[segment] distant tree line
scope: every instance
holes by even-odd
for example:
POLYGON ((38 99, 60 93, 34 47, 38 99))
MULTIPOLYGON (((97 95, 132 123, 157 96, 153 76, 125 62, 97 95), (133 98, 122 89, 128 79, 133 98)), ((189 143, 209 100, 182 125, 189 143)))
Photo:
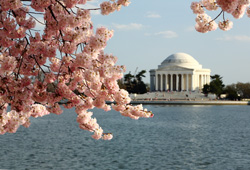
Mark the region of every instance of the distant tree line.
POLYGON ((237 82, 239 83, 233 84, 226 86, 225 91, 226 95, 227 93, 227 98, 234 100, 235 99, 240 99, 245 98, 250 99, 250 83, 245 83, 237 82))
POLYGON ((223 83, 222 78, 220 75, 216 74, 212 76, 211 75, 211 80, 210 84, 205 84, 202 90, 204 94, 206 94, 211 93, 216 94, 217 97, 220 97, 221 94, 226 94, 226 98, 232 100, 241 100, 242 98, 246 98, 250 99, 250 83, 244 83, 238 82, 238 83, 225 86, 223 83))

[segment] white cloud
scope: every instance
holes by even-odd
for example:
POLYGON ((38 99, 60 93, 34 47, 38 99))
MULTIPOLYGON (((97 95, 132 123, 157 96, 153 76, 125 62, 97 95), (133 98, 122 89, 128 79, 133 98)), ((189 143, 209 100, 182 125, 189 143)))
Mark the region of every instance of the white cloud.
POLYGON ((160 18, 162 17, 158 14, 153 12, 148 12, 146 17, 151 18, 160 18))
POLYGON ((164 31, 160 32, 154 34, 156 35, 160 35, 164 37, 165 38, 174 38, 178 37, 178 34, 177 33, 173 31, 167 30, 168 31, 164 31))
POLYGON ((116 24, 114 23, 111 25, 117 29, 124 30, 139 30, 143 28, 143 25, 141 24, 136 23, 132 23, 125 25, 127 24, 116 24))
POLYGON ((226 41, 246 41, 250 42, 250 36, 244 35, 237 35, 233 36, 227 35, 222 36, 224 37, 220 37, 215 40, 226 41))

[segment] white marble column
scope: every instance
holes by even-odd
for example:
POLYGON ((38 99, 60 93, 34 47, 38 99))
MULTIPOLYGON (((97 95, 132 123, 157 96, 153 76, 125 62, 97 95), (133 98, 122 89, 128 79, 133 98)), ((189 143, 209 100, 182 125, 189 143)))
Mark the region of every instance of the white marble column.
POLYGON ((166 74, 165 77, 166 78, 165 83, 165 88, 167 92, 168 90, 168 74, 166 74))
POLYGON ((191 91, 195 90, 194 89, 194 75, 192 73, 191 78, 191 91))
POLYGON ((182 80, 181 85, 181 91, 185 90, 184 89, 184 74, 181 74, 181 82, 182 80))
POLYGON ((162 92, 163 89, 163 74, 160 74, 161 79, 160 84, 161 82, 160 86, 162 92))
POLYGON ((204 75, 201 75, 201 90, 203 88, 204 84, 204 75))
POLYGON ((193 90, 195 90, 197 86, 197 75, 193 75, 193 90))
POLYGON ((157 92, 158 90, 158 74, 156 74, 156 88, 155 88, 157 92))
POLYGON ((190 75, 186 74, 186 91, 189 91, 189 76, 190 75))
POLYGON ((170 74, 171 85, 170 90, 173 91, 173 74, 170 74))
POLYGON ((177 74, 176 77, 176 84, 177 82, 176 87, 176 91, 179 91, 179 74, 177 74))
POLYGON ((199 90, 199 75, 196 75, 196 90, 199 90))
POLYGON ((198 90, 197 88, 198 92, 200 89, 200 84, 199 73, 197 76, 197 86, 198 90))
POLYGON ((152 77, 153 87, 152 87, 155 91, 155 77, 156 76, 152 77))
MULTIPOLYGON (((174 89, 174 73, 173 75, 173 91, 174 89)), ((175 91, 176 89, 176 83, 177 79, 175 79, 175 91)), ((176 75, 176 74, 175 73, 175 75, 176 75)))

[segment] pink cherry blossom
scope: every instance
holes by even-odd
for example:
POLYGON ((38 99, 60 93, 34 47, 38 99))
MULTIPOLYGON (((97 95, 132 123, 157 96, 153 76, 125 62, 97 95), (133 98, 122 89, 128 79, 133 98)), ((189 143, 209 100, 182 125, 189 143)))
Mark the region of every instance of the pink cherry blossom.
POLYGON ((97 140, 101 139, 102 138, 103 130, 104 129, 100 128, 95 130, 93 136, 92 134, 92 138, 96 139, 97 140))
POLYGON ((216 30, 218 26, 216 22, 215 21, 218 17, 223 16, 223 21, 219 21, 219 28, 222 30, 227 31, 231 29, 233 24, 232 21, 225 20, 225 14, 227 14, 232 15, 235 19, 239 19, 243 17, 246 10, 246 15, 249 16, 249 10, 250 0, 202 0, 199 2, 192 2, 191 4, 191 8, 195 14, 198 14, 196 18, 196 23, 195 27, 196 31, 203 33, 207 33, 207 32, 216 30), (221 9, 221 12, 213 19, 205 14, 205 9, 209 11, 214 11, 220 9, 221 9))
POLYGON ((128 6, 130 4, 130 0, 118 0, 117 3, 118 4, 125 6, 128 6))
POLYGON ((62 114, 63 111, 60 107, 58 103, 55 103, 54 106, 53 106, 49 108, 46 109, 51 113, 57 114, 58 115, 62 114))
POLYGON ((238 5, 236 9, 232 12, 232 16, 237 19, 242 18, 245 13, 247 6, 245 5, 238 5))
POLYGON ((101 14, 103 15, 107 15, 115 11, 115 9, 111 2, 107 1, 103 2, 100 6, 101 10, 101 14))
POLYGON ((102 140, 111 140, 113 137, 114 136, 110 133, 104 133, 102 138, 104 139, 102 140))
POLYGON ((119 91, 114 94, 114 98, 116 102, 120 105, 122 105, 130 103, 131 99, 129 98, 129 94, 126 90, 122 89, 119 90, 119 91))
POLYGON ((5 11, 11 10, 15 10, 21 7, 22 5, 22 4, 21 0, 0 0, 1 9, 5 11))
POLYGON ((2 72, 2 74, 4 74, 12 72, 16 67, 17 63, 16 58, 11 56, 7 56, 3 57, 5 56, 0 56, 0 65, 1 63, 0 72, 0 76, 2 72))
POLYGON ((248 6, 246 10, 246 14, 249 18, 250 16, 250 8, 248 6))
POLYGON ((211 11, 219 9, 218 8, 216 1, 217 0, 202 0, 201 2, 204 7, 208 10, 211 11))
POLYGON ((233 27, 233 23, 231 21, 227 20, 222 22, 220 21, 218 25, 221 30, 225 31, 229 30, 233 27))
POLYGON ((225 11, 229 13, 231 13, 237 8, 238 4, 238 0, 217 0, 217 3, 223 11, 225 11))
POLYGON ((47 83, 53 83, 56 79, 56 77, 54 73, 50 72, 51 73, 47 73, 46 72, 44 81, 47 83))
POLYGON ((191 7, 191 8, 193 11, 193 13, 198 14, 204 14, 205 11, 204 10, 202 6, 202 3, 200 2, 192 2, 191 7))
POLYGON ((32 117, 41 117, 45 115, 48 115, 49 113, 46 108, 46 107, 40 104, 34 104, 30 107, 32 108, 30 112, 32 117))
POLYGON ((212 18, 206 14, 198 14, 196 18, 196 23, 195 28, 198 32, 205 33, 209 31, 213 31, 217 29, 218 26, 216 22, 210 19, 212 18))

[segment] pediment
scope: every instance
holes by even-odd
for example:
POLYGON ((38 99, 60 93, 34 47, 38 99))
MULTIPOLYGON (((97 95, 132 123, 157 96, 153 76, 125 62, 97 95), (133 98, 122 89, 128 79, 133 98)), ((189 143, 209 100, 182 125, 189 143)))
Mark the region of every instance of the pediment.
POLYGON ((193 71, 194 69, 187 68, 178 66, 167 66, 169 67, 165 67, 157 69, 157 71, 193 71))

